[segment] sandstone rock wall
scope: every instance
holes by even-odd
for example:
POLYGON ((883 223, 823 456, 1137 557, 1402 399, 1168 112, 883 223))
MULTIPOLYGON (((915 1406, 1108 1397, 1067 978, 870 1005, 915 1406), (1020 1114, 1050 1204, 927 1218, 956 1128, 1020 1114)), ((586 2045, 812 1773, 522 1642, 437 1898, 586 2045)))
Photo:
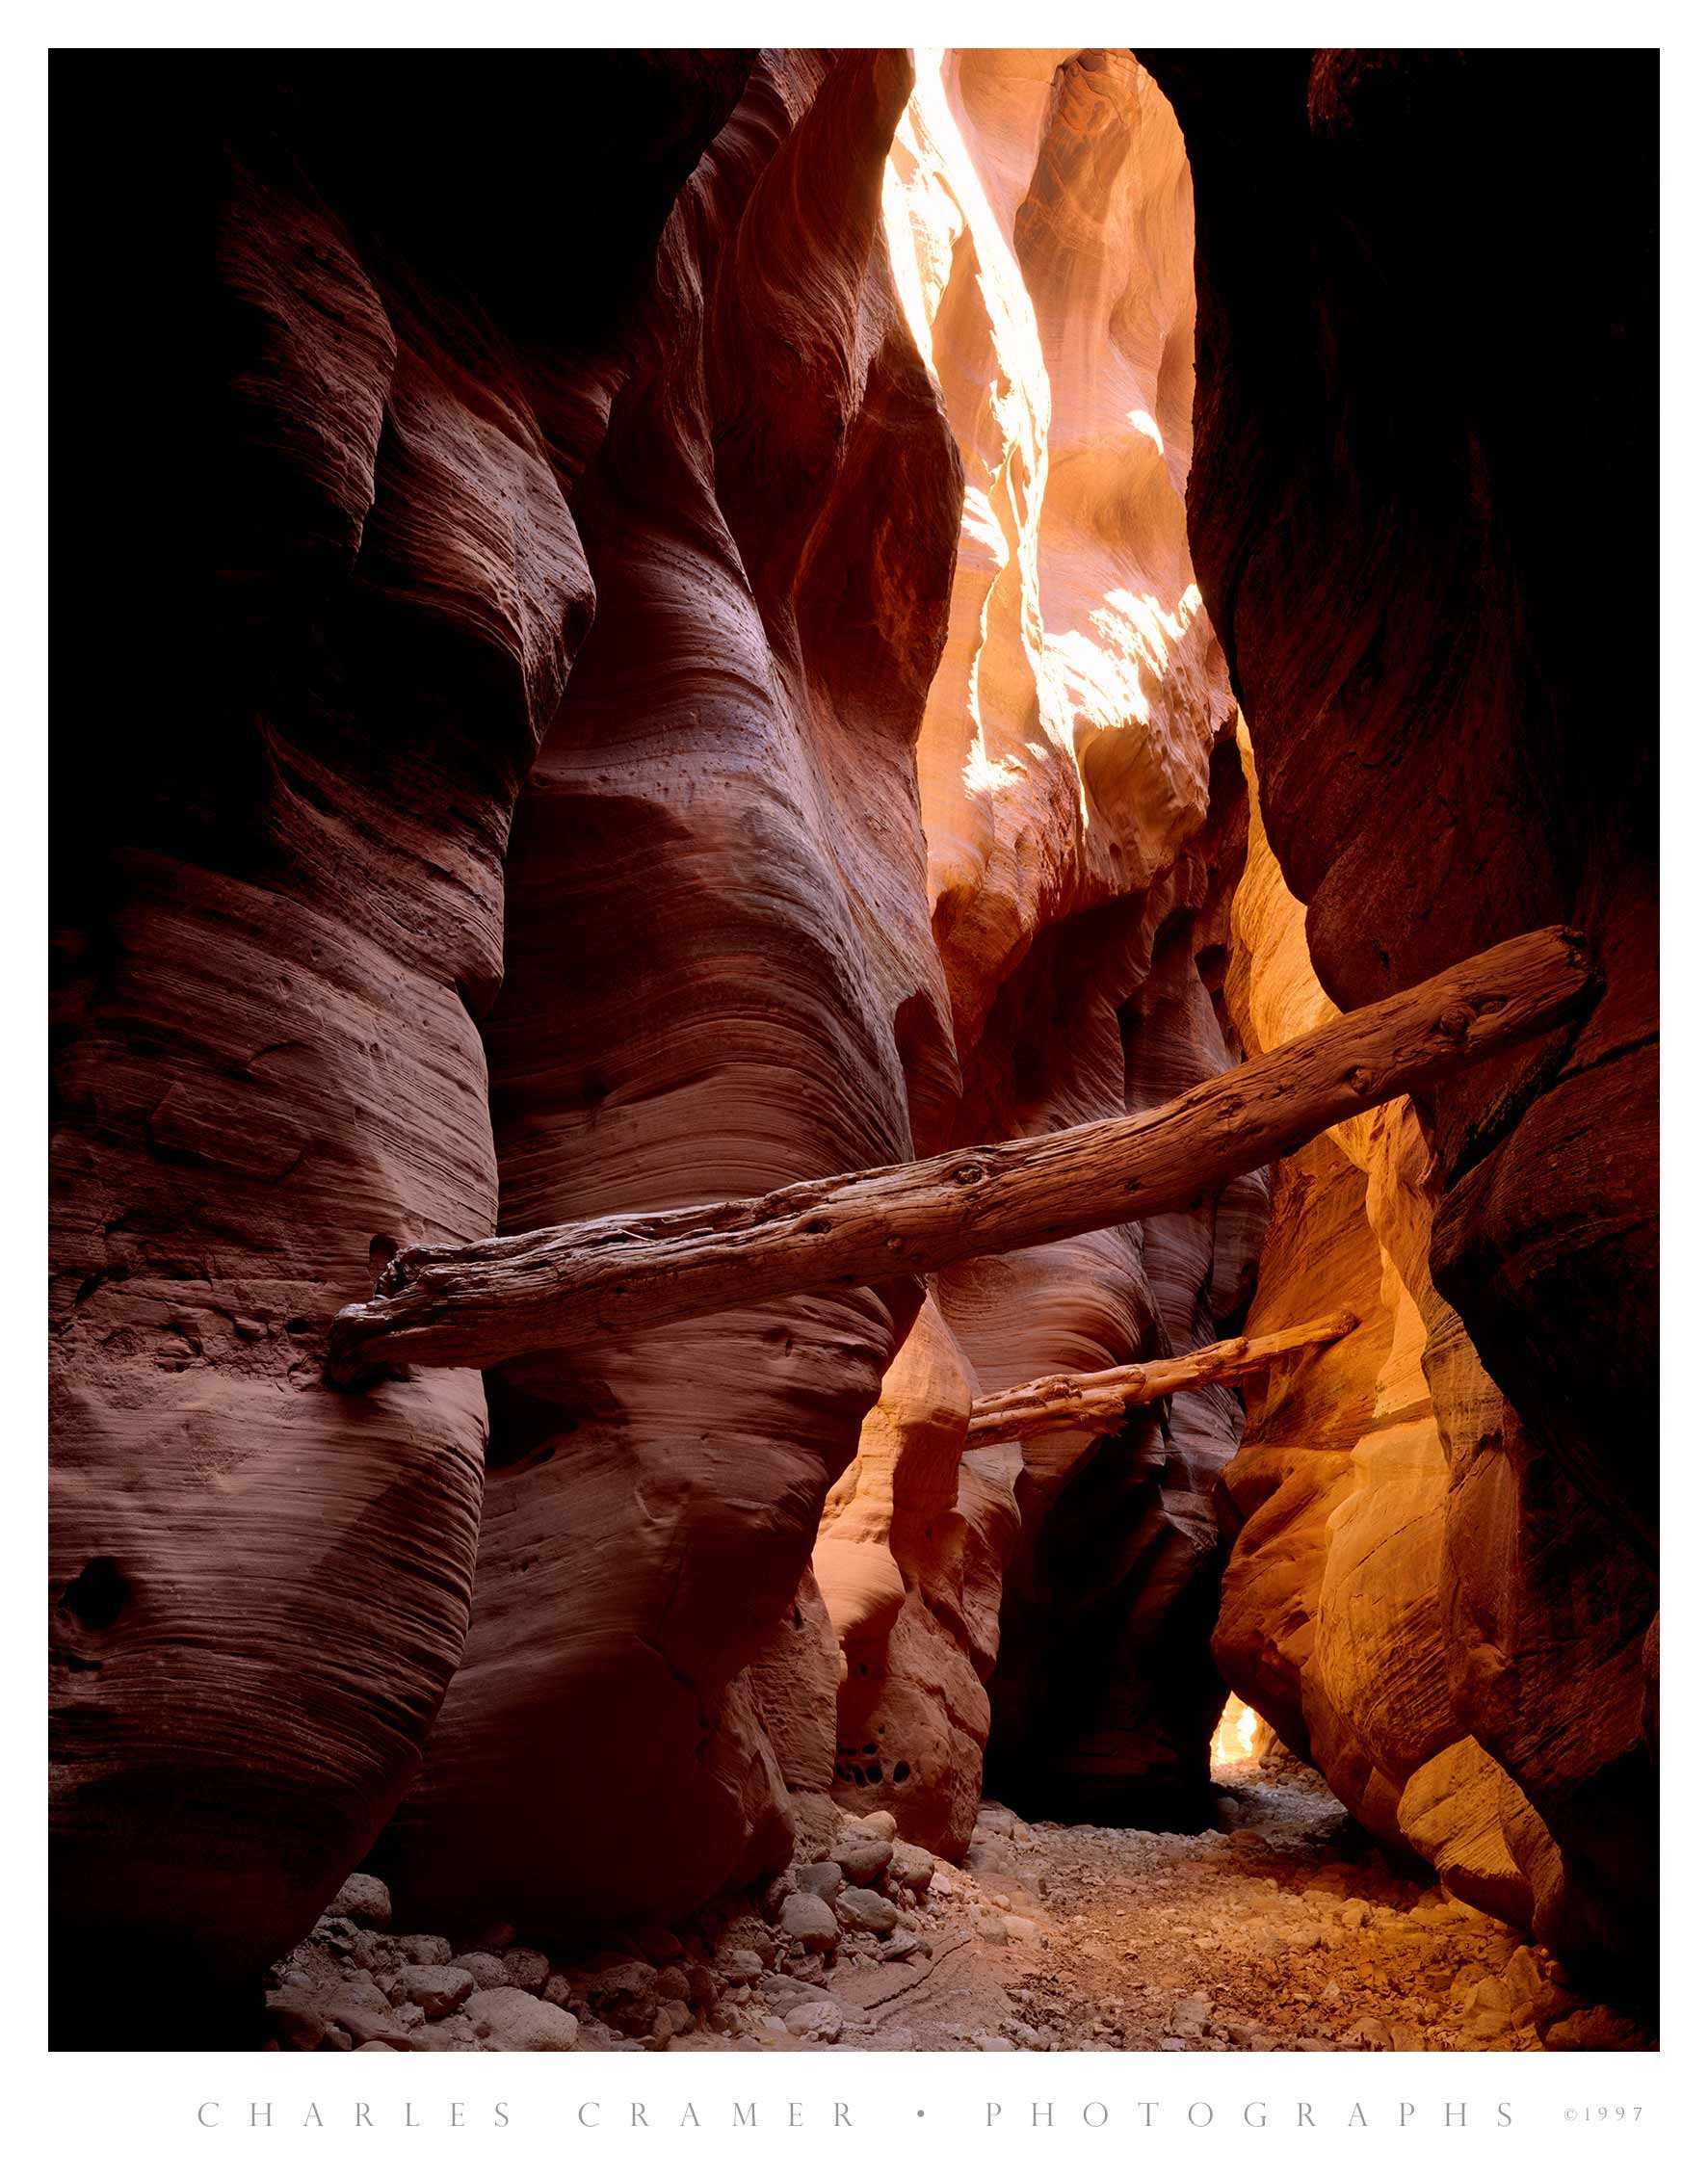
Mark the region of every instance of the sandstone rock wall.
MULTIPOLYGON (((479 1515, 486 1403, 478 1377, 454 1372, 340 1399, 319 1382, 324 1326, 397 1243, 489 1233, 497 1190, 479 1027, 503 961, 503 859, 514 799, 592 610, 589 567, 513 344, 449 282, 433 294, 371 230, 374 195, 332 150, 364 141, 382 173, 394 122, 349 134, 362 76, 303 67, 286 88, 249 64, 158 62, 117 92, 96 65, 78 78, 78 166, 58 194, 78 256, 60 413, 86 413, 54 448, 66 505, 111 500, 102 637, 61 621, 58 680, 77 703, 56 737, 52 1184, 52 1865, 60 1940, 128 1943, 171 1987, 240 1981, 303 1929, 395 1804, 462 1647, 479 1515), (116 491, 99 400, 77 391, 120 341, 134 357, 126 397, 145 425, 116 491)), ((706 68, 647 148, 617 159, 640 198, 679 182, 723 92, 706 68)), ((612 264, 656 232, 632 212, 612 237, 612 264)), ((474 184, 446 253, 486 212, 474 184)), ((61 563, 61 600, 88 587, 61 563)), ((618 65, 604 95, 639 90, 618 65)))
POLYGON ((965 1453, 964 1440, 975 1377, 934 1299, 928 1298, 862 1429, 858 1453, 828 1498, 812 1564, 839 1644, 843 1672, 837 1701, 833 1796, 859 1815, 888 1809, 908 1840, 959 1857, 970 1840, 980 1802, 991 1707, 984 1687, 996 1661, 1003 1565, 1019 1527, 1012 1487, 1022 1462, 1017 1445, 965 1453))
MULTIPOLYGON (((1261 1709, 1296 1752, 1313 1761, 1359 1822, 1402 1854, 1421 1853, 1466 1901, 1530 1927, 1536 1902, 1507 1831, 1537 1820, 1518 1787, 1481 1745, 1455 1706, 1446 1551, 1451 1440, 1475 1425, 1494 1392, 1458 1321, 1429 1278, 1429 1240, 1440 1187, 1409 1099, 1336 1128, 1281 1163, 1249 1327, 1258 1331, 1300 1320, 1330 1296, 1359 1316, 1355 1332, 1332 1346, 1276 1368, 1248 1393, 1245 1439, 1222 1480, 1235 1526, 1215 1636, 1215 1655, 1233 1689, 1261 1709)), ((1247 864, 1233 906, 1228 1003, 1252 1051, 1270 1048, 1334 1016, 1310 965, 1303 908, 1287 890, 1253 801, 1247 864)))
MULTIPOLYGON (((449 62, 425 70, 407 114, 377 96, 372 63, 166 57, 107 73, 96 56, 59 81, 79 110, 57 197, 80 265, 66 317, 63 415, 85 415, 54 447, 65 505, 109 503, 102 640, 62 619, 55 661, 78 709, 55 736, 51 1630, 53 1890, 57 1938, 148 1957, 162 2033, 217 2031, 186 2006, 245 1984, 306 1927, 397 1803, 460 1654, 469 1616, 486 1411, 478 1377, 442 1371, 339 1397, 319 1377, 325 1325, 398 1243, 489 1233, 498 1186, 479 1023, 502 973, 502 870, 514 800, 593 611, 593 586, 568 505, 578 429, 545 430, 539 370, 502 320, 539 271, 508 251, 494 193, 530 182, 529 161, 451 114, 463 92, 449 62), (132 358, 126 398, 145 419, 115 493, 100 372, 120 343, 132 358)), ((611 338, 670 199, 747 73, 744 58, 606 56, 555 108, 623 201, 589 256, 601 305, 552 328, 565 342, 611 338)), ((525 92, 505 125, 535 146, 538 98, 525 92)), ((81 2039, 88 2023, 62 2007, 55 2038, 81 2039)))
POLYGON ((1655 1602, 1657 1228, 1654 485, 1655 170, 1653 57, 1328 54, 1157 55, 1155 66, 1186 130, 1197 204, 1198 370, 1190 524, 1194 557, 1252 736, 1266 825, 1288 885, 1306 905, 1311 962, 1335 1002, 1359 1004, 1517 930, 1565 916, 1588 930, 1606 974, 1606 997, 1582 1028, 1437 1092, 1417 1110, 1441 1198, 1430 1221, 1429 1271, 1494 1387, 1457 1381, 1465 1357, 1431 1327, 1426 1361, 1448 1451, 1446 1634, 1454 1710, 1525 1792, 1563 1852, 1566 1882, 1542 1885, 1538 1924, 1552 1943, 1605 1970, 1643 1973, 1654 1928, 1654 1782, 1642 1723, 1655 1602), (1582 539, 1590 538, 1617 635, 1608 640, 1586 612, 1582 539), (1597 158, 1582 160, 1571 114, 1595 112, 1597 158))

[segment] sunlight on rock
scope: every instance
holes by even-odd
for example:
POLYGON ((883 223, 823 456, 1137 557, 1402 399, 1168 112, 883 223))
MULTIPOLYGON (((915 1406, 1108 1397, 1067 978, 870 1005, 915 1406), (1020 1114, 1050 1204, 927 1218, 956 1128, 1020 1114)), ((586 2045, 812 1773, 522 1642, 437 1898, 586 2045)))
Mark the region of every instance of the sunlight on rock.
POLYGON ((1211 1767, 1213 1775, 1219 1777, 1230 1770, 1246 1769, 1254 1765, 1258 1754, 1261 1720, 1254 1711, 1230 1694, 1219 1719, 1211 1744, 1211 1767))

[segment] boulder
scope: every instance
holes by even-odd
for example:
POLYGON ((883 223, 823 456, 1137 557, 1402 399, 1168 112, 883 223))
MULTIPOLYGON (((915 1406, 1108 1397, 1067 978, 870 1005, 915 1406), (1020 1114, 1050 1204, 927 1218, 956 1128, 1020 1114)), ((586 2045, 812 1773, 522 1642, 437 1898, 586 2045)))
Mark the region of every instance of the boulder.
POLYGON ((800 1891, 785 1902, 778 1925, 785 1936, 813 1952, 824 1952, 834 1948, 838 1935, 837 1915, 822 1897, 800 1891))
POLYGON ((322 2014, 295 1991, 269 1991, 266 1998, 267 2031, 282 2049, 312 2051, 321 2044, 326 2022, 322 2014))
POLYGON ((921 1894, 930 1888, 937 1863, 931 1851, 909 1844, 899 1842, 893 1848, 889 1867, 890 1877, 901 1887, 921 1894))
POLYGON ((837 1849, 836 1862, 848 1883, 869 1890, 880 1881, 893 1859, 893 1848, 889 1842, 873 1836, 851 1836, 837 1849))
POLYGON ((844 1890, 835 1901, 835 1918, 848 1928, 864 1933, 886 1934, 896 1927, 899 1916, 896 1904, 879 1892, 863 1888, 851 1887, 844 1890))
POLYGON ((840 2040, 844 2024, 843 2012, 836 2004, 827 2001, 814 2001, 795 2006, 785 2016, 785 2025, 791 2033, 801 2038, 828 2042, 840 2040))
POLYGON ((508 1970, 502 1958, 489 1951, 473 1951, 457 1955, 449 1961, 452 1966, 467 1974, 478 1989, 488 1989, 510 1985, 508 1970))
POLYGON ((328 1915, 347 1918, 357 1926, 382 1930, 390 1928, 392 1917, 392 1902, 388 1885, 372 1875, 357 1873, 348 1876, 328 1908, 328 1915))
POLYGON ((428 2021, 435 2021, 457 2008, 475 1991, 476 1982, 465 1969, 447 1965, 407 1966, 398 1976, 394 1984, 397 2000, 418 2006, 428 2021))
POLYGON ((477 2034, 492 2048, 516 2051, 567 2051, 577 2046, 578 2023, 573 2015, 523 1990, 506 1985, 478 1990, 467 2002, 464 2014, 473 2022, 477 2034))
POLYGON ((631 1960, 600 1972, 588 1984, 587 2001, 596 2015, 627 2036, 640 2037, 651 2032, 659 2005, 657 1970, 642 1960, 631 1960))
POLYGON ((511 1948, 504 1953, 503 1963, 508 1984, 538 1994, 544 1986, 550 1976, 550 1961, 544 1954, 525 1948, 511 1948))
POLYGON ((416 1934, 394 1938, 400 1958, 414 1965, 434 1966, 450 1964, 454 1955, 449 1940, 439 1936, 416 1934))

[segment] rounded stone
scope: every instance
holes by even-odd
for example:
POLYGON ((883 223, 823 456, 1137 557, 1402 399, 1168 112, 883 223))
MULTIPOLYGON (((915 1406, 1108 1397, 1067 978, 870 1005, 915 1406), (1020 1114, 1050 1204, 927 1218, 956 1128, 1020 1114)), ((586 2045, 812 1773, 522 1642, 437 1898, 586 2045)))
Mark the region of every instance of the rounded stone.
POLYGON ((837 1918, 822 1897, 803 1891, 795 1894, 785 1901, 778 1924, 785 1936, 801 1943, 809 1951, 828 1951, 835 1946, 837 1939, 837 1918))
POLYGON ((878 1882, 893 1859, 893 1847, 887 1840, 870 1836, 851 1836, 837 1847, 836 1861, 848 1882, 862 1888, 870 1888, 878 1882))
POLYGON ((846 1926, 864 1933, 886 1934, 896 1927, 899 1916, 897 1907, 892 1901, 870 1889, 852 1887, 845 1890, 836 1901, 835 1915, 846 1926))
POLYGON ((580 2032, 575 2016, 519 1988, 504 1986, 480 1990, 467 2001, 466 2015, 473 2021, 477 2034, 500 2049, 525 2051, 563 2051, 574 2048, 580 2032))
POLYGON ((387 1884, 373 1875, 359 1873, 349 1875, 327 1909, 326 1916, 342 1916, 360 1926, 381 1930, 390 1928, 392 1914, 392 1903, 387 1884))

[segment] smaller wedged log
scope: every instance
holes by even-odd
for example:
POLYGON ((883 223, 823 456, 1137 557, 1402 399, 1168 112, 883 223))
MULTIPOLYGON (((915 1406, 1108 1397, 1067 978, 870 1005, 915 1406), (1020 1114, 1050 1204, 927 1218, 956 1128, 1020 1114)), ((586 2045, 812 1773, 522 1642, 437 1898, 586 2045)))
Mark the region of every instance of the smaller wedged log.
POLYGON ((487 1368, 526 1351, 594 1344, 640 1329, 779 1296, 896 1280, 978 1254, 1001 1253, 1184 1207, 1340 1122, 1561 1027, 1587 1008, 1597 983, 1583 937, 1554 926, 1507 940, 1409 989, 1346 1014, 1154 1110, 1000 1144, 957 1149, 928 1160, 795 1184, 757 1198, 585 1220, 461 1246, 407 1248, 388 1264, 373 1300, 344 1309, 331 1324, 328 1375, 345 1386, 396 1363, 487 1368))
POLYGON ((965 1443, 968 1450, 1037 1435, 1052 1429, 1081 1428, 1101 1429, 1119 1421, 1128 1410, 1204 1384, 1233 1382, 1262 1371, 1288 1354, 1335 1342, 1357 1327, 1357 1317, 1347 1310, 1310 1323, 1253 1337, 1237 1336, 1182 1354, 1079 1375, 1061 1374, 1040 1377, 973 1403, 965 1443))

